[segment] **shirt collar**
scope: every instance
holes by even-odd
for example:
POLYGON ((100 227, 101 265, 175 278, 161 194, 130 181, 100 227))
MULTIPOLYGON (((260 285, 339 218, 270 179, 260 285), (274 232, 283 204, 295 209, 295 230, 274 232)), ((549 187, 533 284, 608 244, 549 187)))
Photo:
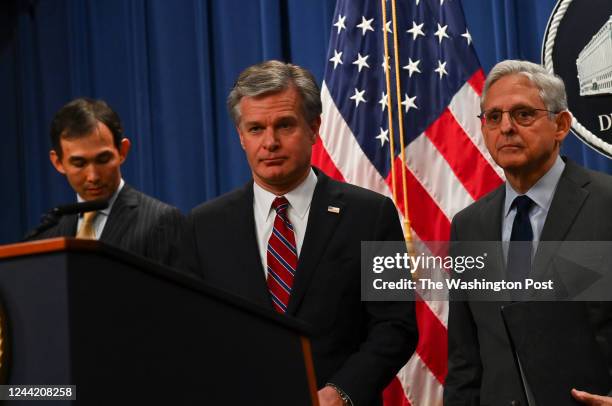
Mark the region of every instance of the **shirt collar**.
MULTIPOLYGON (((555 190, 565 167, 565 164, 559 155, 555 161, 555 162, 545 175, 540 178, 525 194, 534 201, 535 204, 546 211, 548 211, 551 205, 555 190)), ((519 195, 507 181, 505 187, 506 193, 504 210, 505 216, 508 216, 513 201, 519 195)))
MULTIPOLYGON (((113 195, 110 198, 108 202, 108 206, 106 209, 98 211, 98 212, 107 216, 109 215, 113 205, 116 200, 118 195, 124 186, 125 184, 124 180, 121 177, 120 183, 113 195)), ((81 203, 85 201, 81 196, 77 194, 77 200, 80 204, 81 203)))
MULTIPOLYGON (((317 177, 311 167, 308 175, 304 181, 294 189, 284 195, 287 199, 295 215, 302 219, 304 218, 310 206, 317 182, 317 177)), ((264 189, 255 182, 253 182, 254 199, 255 209, 259 217, 265 219, 269 216, 272 210, 272 202, 278 196, 264 189)))

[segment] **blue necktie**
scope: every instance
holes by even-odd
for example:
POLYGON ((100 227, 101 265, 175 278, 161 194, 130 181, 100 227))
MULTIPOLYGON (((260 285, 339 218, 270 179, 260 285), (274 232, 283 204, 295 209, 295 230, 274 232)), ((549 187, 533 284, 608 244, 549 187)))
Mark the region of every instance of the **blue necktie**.
POLYGON ((533 242, 533 232, 529 216, 529 210, 534 202, 526 195, 516 196, 511 206, 516 208, 516 215, 514 219, 509 246, 507 266, 507 276, 510 281, 523 281, 529 275, 531 267, 532 249, 532 244, 524 242, 533 242))

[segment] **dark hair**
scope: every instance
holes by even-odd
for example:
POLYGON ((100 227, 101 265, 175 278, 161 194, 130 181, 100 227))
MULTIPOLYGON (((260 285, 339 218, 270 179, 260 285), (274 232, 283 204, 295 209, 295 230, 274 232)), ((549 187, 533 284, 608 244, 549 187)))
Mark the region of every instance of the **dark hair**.
POLYGON ((105 101, 88 98, 78 98, 63 106, 55 115, 52 121, 50 132, 52 147, 59 157, 62 158, 61 138, 69 139, 83 137, 93 132, 97 127, 99 122, 104 124, 108 127, 112 134, 115 147, 119 150, 123 134, 123 128, 119 117, 117 113, 111 109, 105 101))
POLYGON ((319 88, 313 75, 305 69, 299 66, 274 60, 270 60, 248 67, 240 74, 227 99, 227 106, 230 114, 235 124, 239 125, 241 114, 239 101, 244 97, 255 97, 265 94, 283 91, 291 86, 295 86, 302 98, 302 108, 306 121, 310 123, 321 115, 322 107, 319 88))

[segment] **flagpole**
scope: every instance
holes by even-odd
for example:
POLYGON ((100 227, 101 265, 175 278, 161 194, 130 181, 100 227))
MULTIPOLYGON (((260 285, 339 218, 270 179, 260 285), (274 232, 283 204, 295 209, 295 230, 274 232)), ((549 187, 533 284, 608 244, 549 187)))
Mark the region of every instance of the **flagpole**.
POLYGON ((394 160, 395 156, 394 149, 394 134, 392 114, 391 86, 390 79, 390 67, 388 63, 389 57, 388 39, 386 29, 386 0, 381 0, 382 14, 383 19, 382 24, 385 54, 384 55, 385 59, 384 63, 387 93, 387 106, 389 129, 388 127, 389 135, 390 160, 391 170, 391 176, 392 186, 393 202, 397 205, 396 175, 395 171, 394 160))
MULTIPOLYGON (((391 0, 392 6, 392 20, 393 28, 394 50, 394 60, 396 80, 396 100, 398 112, 398 121, 400 137, 400 141, 402 170, 402 184, 404 208, 404 227, 406 241, 410 244, 412 241, 412 237, 408 206, 407 190, 406 169, 405 144, 404 137, 403 116, 401 112, 401 87, 399 67, 399 54, 397 30, 396 4, 396 0, 391 0)), ((386 39, 386 31, 385 34, 385 41, 386 39)), ((384 2, 387 0, 381 0, 384 2)))

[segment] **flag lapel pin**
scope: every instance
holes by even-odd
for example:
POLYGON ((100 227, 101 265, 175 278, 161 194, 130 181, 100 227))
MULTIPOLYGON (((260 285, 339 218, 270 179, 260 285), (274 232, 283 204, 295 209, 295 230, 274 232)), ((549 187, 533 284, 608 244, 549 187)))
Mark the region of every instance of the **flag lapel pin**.
POLYGON ((328 206, 327 211, 331 213, 338 214, 340 213, 340 208, 338 207, 332 206, 328 206))

